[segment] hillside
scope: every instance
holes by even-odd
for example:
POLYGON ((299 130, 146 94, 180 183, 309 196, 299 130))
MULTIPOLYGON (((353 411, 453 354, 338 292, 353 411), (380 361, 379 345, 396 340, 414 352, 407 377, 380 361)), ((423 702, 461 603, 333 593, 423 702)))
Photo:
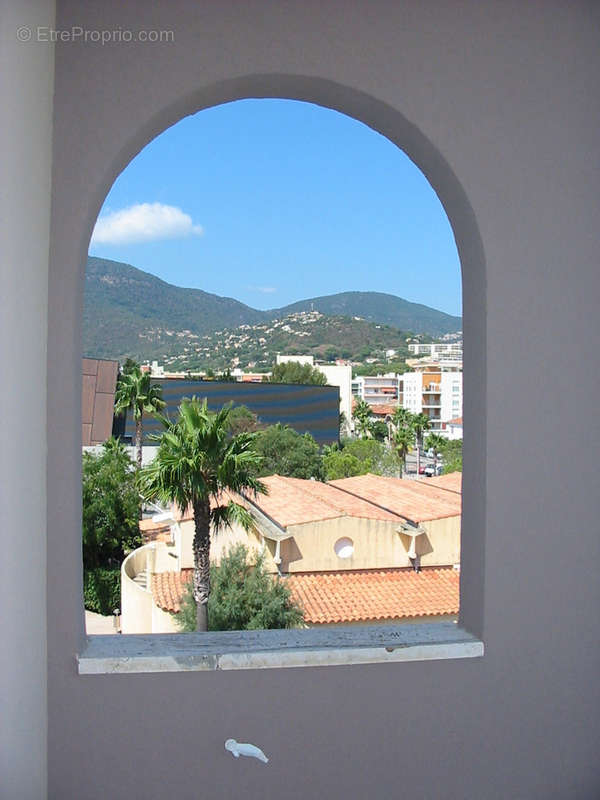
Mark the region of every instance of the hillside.
POLYGON ((240 359, 240 366, 246 366, 242 361, 261 363, 274 352, 307 352, 322 357, 366 358, 373 350, 404 349, 408 330, 433 336, 460 329, 461 320, 430 308, 409 302, 395 296, 372 292, 349 292, 306 300, 278 309, 259 311, 231 298, 222 297, 196 289, 186 289, 174 286, 130 265, 89 256, 86 275, 83 328, 84 353, 98 357, 122 359, 128 356, 143 361, 155 359, 179 367, 185 365, 221 369, 231 365, 231 357, 240 359), (290 319, 293 325, 302 324, 301 334, 284 330, 290 319), (242 337, 248 337, 235 348, 232 344, 242 337), (226 348, 226 337, 232 337, 230 346, 226 348), (239 326, 249 326, 247 330, 238 331, 239 326))
POLYGON ((462 318, 449 315, 424 305, 409 302, 393 295, 376 292, 361 292, 353 291, 318 297, 298 302, 273 311, 272 313, 285 315, 291 313, 314 310, 326 315, 348 316, 352 317, 357 316, 372 322, 393 326, 402 330, 437 336, 458 331, 462 328, 462 318))
POLYGON ((395 349, 398 358, 404 359, 408 354, 406 341, 407 334, 395 328, 345 317, 325 316, 316 311, 290 314, 282 318, 253 325, 244 325, 231 329, 224 329, 188 342, 179 356, 172 356, 164 361, 173 369, 204 369, 208 367, 220 371, 234 366, 259 370, 267 370, 271 368, 278 353, 287 354, 313 355, 317 360, 330 361, 340 357, 357 361, 375 357, 385 360, 385 350, 395 349))
POLYGON ((168 342, 170 338, 165 332, 162 336, 157 331, 186 331, 198 335, 212 332, 225 324, 232 327, 240 324, 257 322, 265 318, 264 313, 251 308, 231 298, 222 297, 196 289, 185 289, 174 286, 130 265, 88 256, 85 286, 83 329, 84 352, 105 358, 120 358, 127 355, 140 359, 155 357, 162 351, 160 341, 168 342), (153 348, 150 343, 156 339, 157 348, 153 348))

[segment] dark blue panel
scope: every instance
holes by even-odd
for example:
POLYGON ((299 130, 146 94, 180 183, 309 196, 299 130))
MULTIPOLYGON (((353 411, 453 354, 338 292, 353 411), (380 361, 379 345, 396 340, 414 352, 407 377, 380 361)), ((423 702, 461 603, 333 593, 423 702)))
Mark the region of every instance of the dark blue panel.
MULTIPOLYGON (((339 433, 339 387, 286 384, 258 383, 224 383, 213 381, 200 381, 173 379, 155 379, 163 387, 163 398, 167 404, 166 411, 171 419, 176 419, 179 405, 184 397, 196 396, 202 399, 206 398, 210 409, 216 410, 231 402, 235 405, 245 405, 267 426, 278 422, 291 427, 300 433, 309 432, 320 445, 337 442, 339 433)), ((162 432, 162 426, 155 420, 149 417, 144 419, 144 443, 148 443, 148 434, 162 432)), ((128 412, 125 427, 125 436, 134 436, 135 428, 131 414, 128 412)))

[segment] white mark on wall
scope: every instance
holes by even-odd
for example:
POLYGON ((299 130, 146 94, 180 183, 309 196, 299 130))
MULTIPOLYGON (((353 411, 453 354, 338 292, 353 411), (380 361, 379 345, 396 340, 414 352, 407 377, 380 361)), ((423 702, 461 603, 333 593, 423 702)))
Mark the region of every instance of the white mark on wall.
POLYGON ((260 748, 250 743, 240 743, 231 738, 225 741, 225 749, 232 753, 232 754, 236 759, 241 755, 255 758, 267 764, 269 759, 268 759, 260 748))

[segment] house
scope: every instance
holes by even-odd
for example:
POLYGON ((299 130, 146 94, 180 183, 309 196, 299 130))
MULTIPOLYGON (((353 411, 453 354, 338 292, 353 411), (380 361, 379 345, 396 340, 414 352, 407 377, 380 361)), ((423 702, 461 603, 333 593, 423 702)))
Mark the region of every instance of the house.
MULTIPOLYGON (((275 475, 263 479, 269 494, 234 498, 251 512, 255 525, 247 532, 237 525, 211 536, 211 554, 217 563, 230 546, 241 541, 251 550, 264 552, 266 570, 287 580, 294 598, 304 607, 306 624, 376 623, 382 621, 420 621, 435 617, 457 617, 458 607, 461 495, 437 484, 370 475, 324 483, 275 475)), ((195 528, 191 514, 174 514, 171 540, 157 527, 152 528, 152 541, 127 556, 122 568, 122 629, 124 633, 166 632, 178 630, 170 613, 179 609, 180 592, 193 567, 192 541, 195 528)))
POLYGON ((462 417, 456 417, 445 423, 444 430, 446 437, 451 440, 460 439, 464 438, 463 437, 463 422, 462 417))

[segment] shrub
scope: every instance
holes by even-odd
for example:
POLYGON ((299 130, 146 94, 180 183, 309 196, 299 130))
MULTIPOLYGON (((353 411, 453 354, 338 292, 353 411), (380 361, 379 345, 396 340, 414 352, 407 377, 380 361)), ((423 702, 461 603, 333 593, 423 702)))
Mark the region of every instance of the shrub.
POLYGON ((120 569, 100 567, 84 571, 84 604, 86 609, 103 615, 109 615, 121 605, 120 584, 120 569))
POLYGON ((124 448, 117 440, 109 439, 99 454, 84 453, 82 468, 82 503, 83 507, 82 524, 84 569, 88 570, 100 567, 118 567, 127 553, 143 543, 139 532, 139 515, 140 501, 135 479, 135 467, 124 448))
MULTIPOLYGON (((260 553, 252 564, 248 562, 248 549, 244 544, 238 544, 230 549, 219 565, 211 565, 211 590, 208 605, 208 630, 245 630, 290 628, 299 625, 303 619, 302 610, 292 602, 290 591, 282 580, 266 573, 264 566, 264 556, 260 553)), ((176 615, 178 624, 182 631, 191 632, 196 631, 196 609, 191 582, 182 599, 182 611, 176 615)))

